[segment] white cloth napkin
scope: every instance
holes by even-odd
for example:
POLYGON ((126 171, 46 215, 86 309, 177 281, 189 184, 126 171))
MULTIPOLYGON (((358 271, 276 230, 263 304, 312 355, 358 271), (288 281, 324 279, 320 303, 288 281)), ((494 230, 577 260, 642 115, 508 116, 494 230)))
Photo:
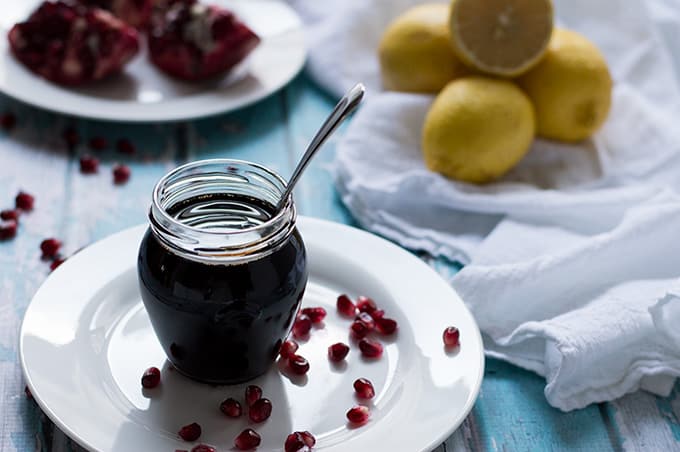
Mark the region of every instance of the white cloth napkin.
POLYGON ((584 33, 603 50, 615 80, 612 111, 603 129, 591 140, 576 146, 538 140, 522 163, 499 182, 483 186, 454 182, 425 169, 419 147, 421 126, 432 96, 381 92, 376 50, 382 31, 393 18, 419 0, 376 0, 336 1, 297 0, 292 2, 308 23, 311 47, 308 69, 317 82, 337 96, 358 80, 364 82, 372 93, 338 145, 334 173, 341 198, 363 226, 408 247, 469 264, 451 280, 475 316, 484 335, 487 353, 543 375, 547 381, 545 392, 548 403, 565 411, 612 399, 641 388, 666 396, 680 372, 680 247, 680 129, 677 124, 680 100, 676 71, 680 64, 680 45, 676 39, 680 24, 680 4, 671 0, 653 0, 646 3, 623 0, 554 0, 558 23, 584 33))

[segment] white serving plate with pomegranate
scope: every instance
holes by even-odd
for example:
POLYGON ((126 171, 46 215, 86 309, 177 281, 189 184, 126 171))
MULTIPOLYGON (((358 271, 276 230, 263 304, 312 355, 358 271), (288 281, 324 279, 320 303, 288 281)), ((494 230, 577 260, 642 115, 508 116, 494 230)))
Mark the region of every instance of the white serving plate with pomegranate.
POLYGON ((285 371, 283 362, 276 363, 266 375, 241 385, 214 386, 197 383, 171 369, 151 327, 138 290, 136 263, 138 247, 146 226, 133 227, 93 244, 70 258, 50 276, 36 294, 26 312, 20 339, 21 362, 27 383, 37 403, 57 425, 81 445, 95 451, 160 451, 188 450, 200 443, 212 445, 217 451, 233 450, 234 438, 247 427, 257 430, 263 440, 257 451, 281 451, 288 433, 309 430, 316 438, 315 451, 429 451, 445 440, 464 420, 476 400, 482 379, 484 362, 482 342, 477 325, 459 297, 445 281, 419 259, 383 239, 351 227, 309 218, 299 218, 298 226, 307 246, 310 277, 302 306, 323 306, 328 312, 322 327, 313 328, 308 341, 301 341, 298 353, 310 360, 310 372, 300 377, 285 371), (340 293, 369 295, 400 325, 396 334, 380 339, 385 349, 381 359, 365 359, 349 336, 350 320, 338 314, 335 300, 340 293), (242 402, 247 384, 258 384, 274 405, 270 419, 255 425, 245 416, 232 420, 219 411, 220 402, 230 396, 242 402), (371 380, 375 388, 376 396, 367 403, 356 398, 352 383, 360 376, 371 380), (345 412, 359 403, 370 409, 370 420, 360 427, 349 423, 345 412), (346 342, 352 347, 344 362, 337 365, 328 360, 328 345, 338 342, 346 342), (142 389, 140 379, 144 371, 153 365, 161 369, 161 384, 153 389, 142 389), (176 433, 182 426, 196 422, 203 427, 199 442, 185 443, 176 433), (452 324, 460 329, 460 348, 445 348, 441 333, 452 324))
POLYGON ((54 111, 93 119, 138 122, 187 120, 231 111, 253 103, 278 90, 292 79, 303 67, 306 55, 301 20, 294 10, 280 0, 210 0, 206 2, 229 8, 262 38, 261 43, 245 61, 225 77, 207 82, 182 82, 165 75, 153 66, 148 60, 146 45, 142 38, 140 53, 126 66, 124 72, 101 81, 75 88, 63 87, 37 76, 15 59, 9 49, 7 33, 16 22, 23 21, 41 4, 41 0, 3 1, 0 20, 0 92, 32 105, 54 111))

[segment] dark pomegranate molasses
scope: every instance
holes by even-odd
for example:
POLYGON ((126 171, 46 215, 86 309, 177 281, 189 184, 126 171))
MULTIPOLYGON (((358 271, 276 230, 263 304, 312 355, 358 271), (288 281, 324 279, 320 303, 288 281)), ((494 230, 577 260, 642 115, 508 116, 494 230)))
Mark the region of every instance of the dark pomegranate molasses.
POLYGON ((244 162, 213 160, 186 165, 175 170, 160 181, 155 190, 150 216, 151 224, 140 245, 138 269, 142 297, 155 331, 169 359, 179 371, 194 379, 214 383, 236 383, 246 381, 266 372, 277 356, 280 345, 290 330, 300 303, 307 279, 306 256, 303 241, 295 226, 295 210, 291 200, 281 213, 273 216, 276 199, 285 188, 281 179, 266 168, 244 162))

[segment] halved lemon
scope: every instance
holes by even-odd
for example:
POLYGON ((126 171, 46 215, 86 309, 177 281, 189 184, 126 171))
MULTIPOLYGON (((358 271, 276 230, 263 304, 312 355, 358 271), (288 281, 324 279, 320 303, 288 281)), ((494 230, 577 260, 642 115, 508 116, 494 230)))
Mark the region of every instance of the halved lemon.
POLYGON ((450 33, 453 48, 458 57, 467 65, 477 70, 494 75, 510 77, 519 75, 531 68, 545 53, 553 28, 553 6, 551 0, 452 0, 449 19, 450 33))

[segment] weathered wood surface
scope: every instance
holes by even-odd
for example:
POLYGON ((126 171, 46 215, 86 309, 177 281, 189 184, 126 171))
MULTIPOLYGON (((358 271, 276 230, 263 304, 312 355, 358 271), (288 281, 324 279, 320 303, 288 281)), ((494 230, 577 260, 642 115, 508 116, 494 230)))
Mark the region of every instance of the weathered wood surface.
MULTIPOLYGON (((23 393, 24 386, 18 362, 17 343, 21 318, 32 295, 49 272, 48 265, 40 260, 38 245, 47 235, 64 239, 67 254, 119 230, 145 221, 151 190, 155 181, 169 169, 188 160, 216 157, 240 158, 262 162, 287 176, 320 123, 333 106, 333 101, 301 76, 285 89, 254 106, 237 112, 190 123, 154 125, 115 124, 69 118, 37 110, 0 97, 0 113, 12 109, 19 119, 16 129, 8 134, 0 132, 0 209, 12 206, 15 193, 21 188, 36 194, 36 210, 23 219, 17 239, 0 243, 0 416, 0 451, 70 451, 79 449, 55 427, 23 393), (139 149, 135 157, 122 156, 111 149, 100 154, 102 166, 98 175, 85 177, 78 172, 77 156, 88 151, 86 141, 93 136, 103 136, 112 144, 119 138, 130 138, 139 149), (133 177, 125 187, 112 185, 110 167, 116 160, 131 165, 133 177), (77 127, 83 144, 68 150, 59 135, 68 124, 77 127)), ((662 451, 680 450, 680 384, 668 398, 659 398, 640 391, 618 400, 565 414, 548 406, 543 394, 544 380, 536 375, 495 360, 487 360, 485 378, 478 402, 462 426, 436 451, 483 450, 593 450, 662 451)), ((300 213, 349 224, 355 224, 334 191, 329 168, 333 152, 331 145, 316 158, 295 192, 300 213)), ((445 278, 450 278, 458 268, 448 263, 430 261, 445 278)))

